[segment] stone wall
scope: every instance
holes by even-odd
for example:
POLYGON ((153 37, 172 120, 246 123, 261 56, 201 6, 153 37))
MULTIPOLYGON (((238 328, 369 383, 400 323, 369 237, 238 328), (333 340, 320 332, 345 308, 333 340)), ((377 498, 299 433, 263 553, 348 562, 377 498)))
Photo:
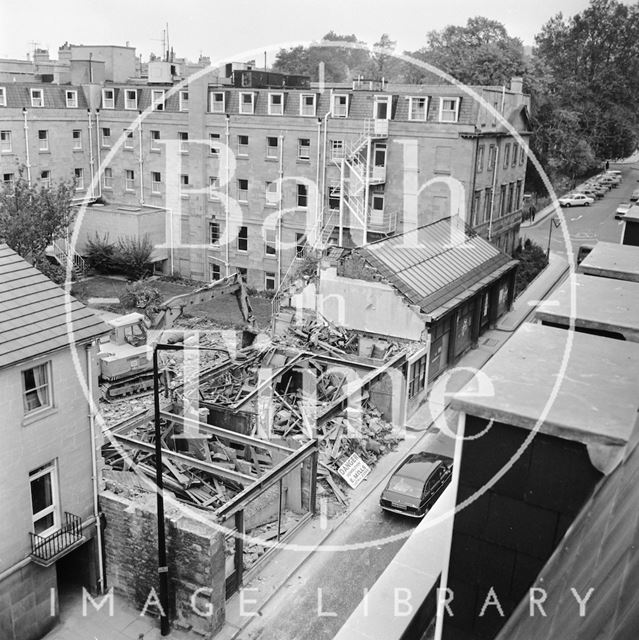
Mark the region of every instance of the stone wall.
MULTIPOLYGON (((194 629, 210 638, 223 624, 225 617, 225 575, 223 534, 211 524, 194 519, 183 510, 165 504, 165 515, 168 565, 170 581, 170 618, 194 629)), ((108 585, 142 611, 153 587, 159 595, 159 584, 157 576, 157 526, 155 494, 146 494, 132 499, 106 491, 100 494, 101 508, 106 516, 105 542, 108 585)), ((157 608, 150 606, 146 609, 149 614, 158 614, 157 608)))
POLYGON ((56 565, 46 568, 30 563, 10 575, 0 583, 0 639, 5 640, 37 640, 54 627, 58 620, 58 612, 54 602, 54 610, 51 616, 51 589, 57 590, 56 565))

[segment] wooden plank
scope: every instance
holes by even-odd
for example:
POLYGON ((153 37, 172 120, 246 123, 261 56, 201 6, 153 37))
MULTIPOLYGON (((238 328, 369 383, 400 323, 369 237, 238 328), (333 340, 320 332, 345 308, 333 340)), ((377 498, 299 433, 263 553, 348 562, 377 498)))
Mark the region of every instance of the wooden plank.
POLYGON ((330 475, 329 475, 324 478, 331 488, 337 498, 342 504, 346 505, 346 498, 345 496, 337 484, 330 475))

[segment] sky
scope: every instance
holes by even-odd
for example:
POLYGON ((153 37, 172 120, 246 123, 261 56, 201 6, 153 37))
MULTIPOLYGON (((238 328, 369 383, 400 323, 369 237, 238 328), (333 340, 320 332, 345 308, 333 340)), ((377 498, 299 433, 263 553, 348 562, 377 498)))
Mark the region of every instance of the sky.
POLYGON ((261 52, 267 49, 269 65, 279 48, 319 39, 331 29, 340 34, 355 34, 361 40, 374 44, 383 32, 395 39, 399 51, 413 51, 424 45, 426 32, 453 24, 462 25, 470 17, 480 15, 500 21, 506 26, 510 35, 518 37, 526 44, 533 44, 534 36, 548 19, 560 12, 567 16, 583 11, 588 5, 588 0, 546 0, 534 2, 515 2, 511 0, 446 0, 442 3, 431 0, 229 0, 71 0, 57 0, 50 2, 27 0, 0 0, 0 57, 24 59, 34 47, 49 48, 53 59, 57 56, 57 48, 66 41, 75 44, 131 44, 146 61, 150 52, 161 53, 163 33, 168 22, 169 38, 177 56, 195 60, 202 54, 210 56, 212 60, 242 60, 261 52))

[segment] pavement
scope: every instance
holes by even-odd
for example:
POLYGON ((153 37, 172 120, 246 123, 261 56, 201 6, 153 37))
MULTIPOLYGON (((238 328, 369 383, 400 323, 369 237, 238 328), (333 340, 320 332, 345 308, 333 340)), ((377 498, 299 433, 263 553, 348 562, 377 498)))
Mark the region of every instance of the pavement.
MULTIPOLYGON (((312 559, 317 550, 349 517, 353 511, 383 483, 396 464, 425 437, 429 435, 429 430, 442 415, 448 405, 447 398, 465 385, 508 339, 512 333, 529 315, 541 299, 562 280, 568 269, 568 263, 562 256, 551 252, 549 264, 515 302, 512 309, 502 317, 496 327, 482 335, 478 345, 465 354, 452 370, 441 375, 430 390, 429 397, 407 420, 406 437, 395 450, 381 458, 367 479, 350 493, 349 508, 342 514, 329 519, 323 516, 311 519, 303 526, 292 541, 296 549, 287 549, 274 553, 269 561, 235 594, 226 602, 226 624, 215 636, 215 640, 232 640, 243 637, 242 633, 256 616, 260 616, 268 603, 297 571, 312 559)), ((114 597, 114 615, 108 615, 106 606, 99 611, 89 605, 84 613, 80 596, 76 595, 62 606, 60 624, 43 639, 45 640, 154 640, 160 637, 157 619, 142 615, 119 597, 114 597)), ((192 640, 198 636, 173 629, 169 637, 179 640, 192 640)))

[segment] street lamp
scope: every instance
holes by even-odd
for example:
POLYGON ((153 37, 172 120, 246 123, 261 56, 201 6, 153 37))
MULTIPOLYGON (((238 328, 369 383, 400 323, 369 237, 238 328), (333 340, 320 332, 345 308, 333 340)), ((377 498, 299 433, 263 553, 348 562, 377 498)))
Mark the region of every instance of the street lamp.
POLYGON ((550 252, 551 240, 553 228, 559 228, 561 225, 561 220, 557 220, 554 216, 550 220, 549 231, 547 251, 546 254, 549 262, 550 252))

